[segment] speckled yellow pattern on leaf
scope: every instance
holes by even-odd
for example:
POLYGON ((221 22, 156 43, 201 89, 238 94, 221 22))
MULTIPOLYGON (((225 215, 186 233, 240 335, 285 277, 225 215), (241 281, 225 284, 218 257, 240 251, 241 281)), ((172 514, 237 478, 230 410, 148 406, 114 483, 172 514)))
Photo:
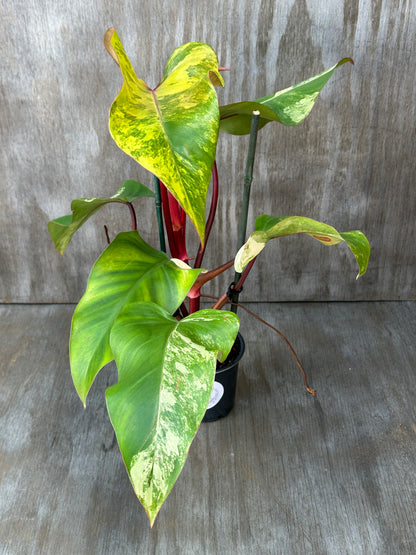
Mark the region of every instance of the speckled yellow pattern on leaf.
POLYGON ((119 382, 107 389, 106 396, 108 410, 131 482, 152 523, 174 484, 185 462, 189 448, 206 410, 213 385, 217 357, 224 360, 231 348, 237 335, 239 324, 238 317, 231 312, 208 309, 196 312, 179 321, 172 317, 162 308, 154 303, 138 302, 127 305, 119 315, 111 332, 110 341, 118 369, 119 382))
POLYGON ((215 156, 219 127, 219 112, 217 96, 212 82, 223 85, 223 81, 219 73, 217 56, 210 46, 203 43, 188 43, 176 49, 167 63, 162 81, 154 90, 150 89, 145 82, 137 77, 116 32, 110 30, 111 55, 118 60, 123 77, 123 85, 110 110, 110 131, 118 146, 161 180, 176 198, 193 223, 203 243, 205 226, 205 202, 215 156))

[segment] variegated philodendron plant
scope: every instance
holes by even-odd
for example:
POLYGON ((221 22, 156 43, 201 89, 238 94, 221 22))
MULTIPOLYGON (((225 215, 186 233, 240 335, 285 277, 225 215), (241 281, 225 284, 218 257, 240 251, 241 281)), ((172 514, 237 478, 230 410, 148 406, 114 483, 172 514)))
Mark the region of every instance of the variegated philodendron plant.
MULTIPOLYGON (((234 342, 239 328, 239 320, 234 312, 218 310, 225 303, 218 303, 211 309, 199 310, 200 287, 206 282, 233 265, 240 284, 245 280, 256 257, 270 239, 304 232, 327 246, 345 242, 357 260, 360 276, 366 271, 370 250, 367 238, 359 231, 339 232, 329 225, 299 216, 279 217, 264 215, 257 218, 254 231, 245 243, 245 223, 241 223, 243 239, 234 260, 207 271, 200 269, 218 198, 218 177, 215 159, 219 131, 240 135, 251 133, 254 145, 257 131, 273 120, 288 126, 299 124, 309 114, 320 91, 337 67, 351 60, 345 58, 326 71, 295 86, 259 99, 219 107, 215 87, 224 85, 215 51, 207 44, 195 42, 182 45, 169 58, 160 84, 153 90, 137 76, 114 29, 108 29, 105 38, 106 48, 120 68, 124 83, 110 110, 110 131, 117 145, 152 174, 155 192, 135 181, 125 181, 119 190, 110 198, 80 198, 71 203, 72 214, 50 221, 49 230, 58 251, 63 253, 76 230, 104 205, 113 202, 126 204, 131 214, 132 230, 120 233, 106 248, 93 267, 86 290, 74 313, 70 341, 70 364, 75 387, 84 405, 90 388, 97 374, 104 365, 114 359, 118 369, 118 383, 106 390, 107 408, 132 485, 152 524, 159 510, 172 488, 185 462, 189 448, 206 410, 213 385, 217 360, 224 361, 234 342), (139 234, 132 202, 141 197, 155 197, 161 245, 159 250, 146 243, 139 234), (187 216, 200 237, 199 250, 191 260, 187 255, 185 229, 187 216), (208 218, 205 222, 207 194, 211 176, 213 182, 208 218), (171 258, 166 255, 164 221, 171 258)), ((248 200, 241 220, 247 215, 248 200)))

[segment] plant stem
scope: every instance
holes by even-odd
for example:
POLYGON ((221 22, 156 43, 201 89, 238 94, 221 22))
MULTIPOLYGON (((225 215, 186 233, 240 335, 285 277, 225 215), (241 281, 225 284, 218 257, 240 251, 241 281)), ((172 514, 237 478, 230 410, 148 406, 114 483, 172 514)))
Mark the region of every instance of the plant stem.
POLYGON ((154 175, 155 197, 155 202, 157 218, 159 234, 160 248, 161 251, 166 253, 166 247, 164 231, 162 211, 162 204, 160 186, 160 180, 154 175))
POLYGON ((165 222, 166 229, 171 256, 174 258, 178 258, 178 251, 175 240, 169 208, 168 192, 166 188, 162 182, 160 187, 161 193, 163 213, 165 222))
POLYGON ((180 307, 179 306, 179 310, 183 318, 189 315, 189 312, 187 308, 186 307, 185 303, 182 303, 180 307))
POLYGON ((197 296, 189 299, 189 313, 192 314, 200 310, 200 295, 197 296))
POLYGON ((168 190, 168 201, 170 218, 172 226, 172 230, 177 253, 176 257, 188 264, 189 259, 187 254, 186 243, 186 213, 172 194, 168 190))
MULTIPOLYGON (((294 349, 287 338, 276 328, 261 318, 242 304, 237 305, 242 308, 252 316, 264 324, 269 327, 279 335, 286 343, 291 351, 300 370, 303 376, 305 386, 307 390, 311 395, 316 396, 317 392, 309 386, 306 373, 294 349)), ((231 302, 226 293, 211 307, 214 309, 220 309, 227 303, 231 302)), ((204 297, 213 298, 217 298, 210 295, 201 295, 204 297)))
POLYGON ((135 231, 137 230, 137 223, 136 214, 133 206, 131 202, 127 202, 127 204, 129 208, 131 216, 132 224, 132 230, 135 231))
MULTIPOLYGON (((217 301, 212 307, 212 309, 221 310, 223 306, 224 306, 231 301, 230 300, 228 297, 227 293, 224 293, 217 301)), ((203 295, 204 297, 208 297, 208 295, 203 295)))
POLYGON ((247 279, 249 273, 255 262, 257 257, 253 258, 255 259, 252 259, 244 270, 237 282, 234 288, 238 294, 240 292, 246 279, 247 279))
POLYGON ((307 390, 311 395, 316 396, 317 392, 309 386, 307 379, 306 373, 294 349, 288 339, 276 328, 267 322, 251 311, 246 307, 240 304, 238 305, 248 313, 264 324, 269 327, 279 335, 286 343, 291 351, 300 370, 303 376, 305 386, 307 390))
POLYGON ((199 289, 206 283, 219 275, 233 266, 235 260, 231 260, 218 267, 208 271, 201 273, 196 280, 191 290, 191 291, 199 289))
MULTIPOLYGON (((200 242, 198 252, 195 259, 194 268, 199 268, 201 267, 207 244, 211 229, 215 218, 217 207, 219 191, 219 187, 217 167, 216 162, 214 161, 212 174, 213 178, 213 185, 210 209, 206 224, 204 245, 203 248, 200 242)), ((198 289, 198 293, 194 298, 190 298, 190 312, 192 313, 198 311, 200 307, 200 289, 198 289)))
MULTIPOLYGON (((238 239, 237 251, 245 244, 246 234, 250 197, 251 187, 255 154, 256 148, 257 137, 260 112, 256 110, 252 114, 249 145, 244 180, 244 186, 242 212, 240 218, 240 223, 238 239)), ((235 314, 237 311, 236 303, 238 302, 239 292, 236 290, 231 300, 233 303, 231 309, 235 314)), ((242 274, 236 272, 234 278, 234 283, 238 282, 242 274)))
POLYGON ((200 297, 201 295, 200 290, 203 285, 208 281, 213 279, 228 269, 233 265, 234 261, 232 260, 210 271, 204 272, 199 275, 190 291, 188 293, 191 313, 198 311, 200 307, 200 297))
POLYGON ((219 187, 218 174, 216 162, 215 160, 214 162, 212 174, 213 180, 213 186, 211 202, 210 210, 206 224, 204 247, 200 244, 197 255, 195 261, 194 268, 200 268, 202 264, 203 257, 206 249, 207 243, 213 223, 215 218, 218 200, 219 192, 219 187))
POLYGON ((107 243, 109 246, 111 242, 110 239, 107 225, 104 225, 104 228, 107 241, 107 243))

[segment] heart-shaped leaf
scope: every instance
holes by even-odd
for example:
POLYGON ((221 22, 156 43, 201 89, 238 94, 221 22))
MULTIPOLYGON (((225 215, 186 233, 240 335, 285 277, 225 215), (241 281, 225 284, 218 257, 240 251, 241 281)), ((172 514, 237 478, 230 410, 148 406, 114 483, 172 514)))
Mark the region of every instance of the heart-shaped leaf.
POLYGON ((110 110, 110 131, 118 146, 161 180, 176 198, 195 226, 203 244, 205 225, 205 202, 215 156, 219 125, 219 111, 217 97, 213 84, 224 84, 218 70, 218 62, 215 52, 207 44, 194 42, 185 44, 176 49, 169 59, 161 82, 153 91, 143 80, 138 79, 115 30, 111 28, 106 32, 105 42, 107 49, 119 65, 124 79, 122 87, 110 110))
POLYGON ((235 258, 235 268, 237 272, 242 272, 246 265, 261 252, 269 240, 275 238, 298 233, 304 233, 318 240, 323 244, 328 246, 337 244, 343 241, 347 243, 354 255, 359 266, 359 271, 357 278, 365 273, 367 267, 370 254, 370 246, 368 241, 364 234, 358 230, 340 233, 333 227, 321 222, 308 218, 296 216, 286 217, 275 217, 263 215, 256 219, 255 226, 256 231, 252 233, 247 241, 238 252, 235 258))
POLYGON ((179 321, 172 317, 162 308, 152 303, 131 303, 124 308, 117 318, 111 332, 110 342, 117 366, 119 379, 117 384, 107 389, 106 396, 108 410, 128 473, 136 493, 144 507, 152 525, 161 506, 171 490, 185 462, 190 445, 198 429, 207 407, 213 385, 217 357, 224 361, 233 344, 238 331, 239 323, 237 316, 231 312, 215 310, 201 310, 179 321))
POLYGON ((220 130, 233 134, 241 135, 250 133, 252 112, 256 110, 260 112, 259 129, 271 121, 276 121, 288 126, 296 125, 303 121, 310 112, 321 90, 332 75, 335 69, 346 62, 354 63, 351 58, 344 58, 327 70, 309 79, 291 87, 253 101, 235 103, 220 107, 220 130))
POLYGON ((71 206, 73 213, 53 220, 48 223, 48 230, 55 244, 56 250, 61 254, 63 254, 73 235, 88 219, 102 207, 108 203, 115 202, 127 204, 140 197, 154 197, 154 193, 149 188, 136 181, 126 180, 114 196, 107 198, 80 198, 72 201, 71 206))
POLYGON ((172 314, 180 306, 201 270, 185 269, 178 266, 163 253, 150 247, 135 231, 119 233, 96 262, 90 274, 86 291, 76 308, 73 316, 70 343, 70 357, 72 377, 77 391, 84 404, 89 390, 98 371, 113 358, 109 342, 110 332, 116 318, 126 304, 133 301, 153 301, 172 314))

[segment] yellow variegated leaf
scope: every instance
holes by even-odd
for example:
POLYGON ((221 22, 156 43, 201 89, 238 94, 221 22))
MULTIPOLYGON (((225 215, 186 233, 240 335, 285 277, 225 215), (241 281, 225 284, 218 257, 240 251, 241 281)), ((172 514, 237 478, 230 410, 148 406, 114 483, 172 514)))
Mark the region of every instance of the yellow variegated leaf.
POLYGON ((107 389, 106 396, 108 410, 131 482, 138 497, 145 509, 152 525, 159 510, 172 488, 185 462, 190 445, 197 431, 208 405, 213 384, 217 358, 224 360, 233 345, 238 331, 239 323, 237 316, 227 311, 210 309, 198 311, 179 321, 172 317, 162 308, 154 303, 139 302, 127 304, 119 315, 111 332, 110 342, 118 369, 119 382, 107 389))
POLYGON ((300 83, 270 95, 252 101, 235 103, 220 107, 220 130, 233 134, 241 135, 250 133, 252 112, 256 110, 260 112, 259 130, 271 121, 276 121, 288 126, 297 125, 306 118, 312 109, 321 90, 330 78, 336 68, 347 62, 353 63, 352 58, 344 58, 332 67, 317 75, 300 83))
POLYGON ((215 155, 219 126, 219 111, 217 97, 213 84, 224 84, 218 70, 217 56, 209 45, 196 42, 184 44, 175 50, 168 61, 161 83, 154 90, 147 86, 145 82, 137 77, 115 30, 111 27, 106 34, 105 43, 108 50, 119 65, 124 79, 122 87, 110 110, 110 131, 118 146, 161 180, 176 198, 193 223, 203 243, 205 227, 205 202, 215 155))
POLYGON ((298 233, 304 233, 318 240, 323 244, 328 246, 337 244, 345 241, 348 245, 354 255, 359 266, 359 271, 357 278, 365 273, 367 267, 370 254, 370 246, 367 239, 363 233, 357 230, 343 233, 339 233, 336 229, 331 226, 321 222, 308 218, 296 216, 286 217, 275 217, 263 215, 256 219, 255 227, 256 231, 252 233, 247 241, 241 248, 236 255, 234 263, 236 271, 241 273, 248 263, 256 257, 263 249, 269 240, 275 238, 298 233))

